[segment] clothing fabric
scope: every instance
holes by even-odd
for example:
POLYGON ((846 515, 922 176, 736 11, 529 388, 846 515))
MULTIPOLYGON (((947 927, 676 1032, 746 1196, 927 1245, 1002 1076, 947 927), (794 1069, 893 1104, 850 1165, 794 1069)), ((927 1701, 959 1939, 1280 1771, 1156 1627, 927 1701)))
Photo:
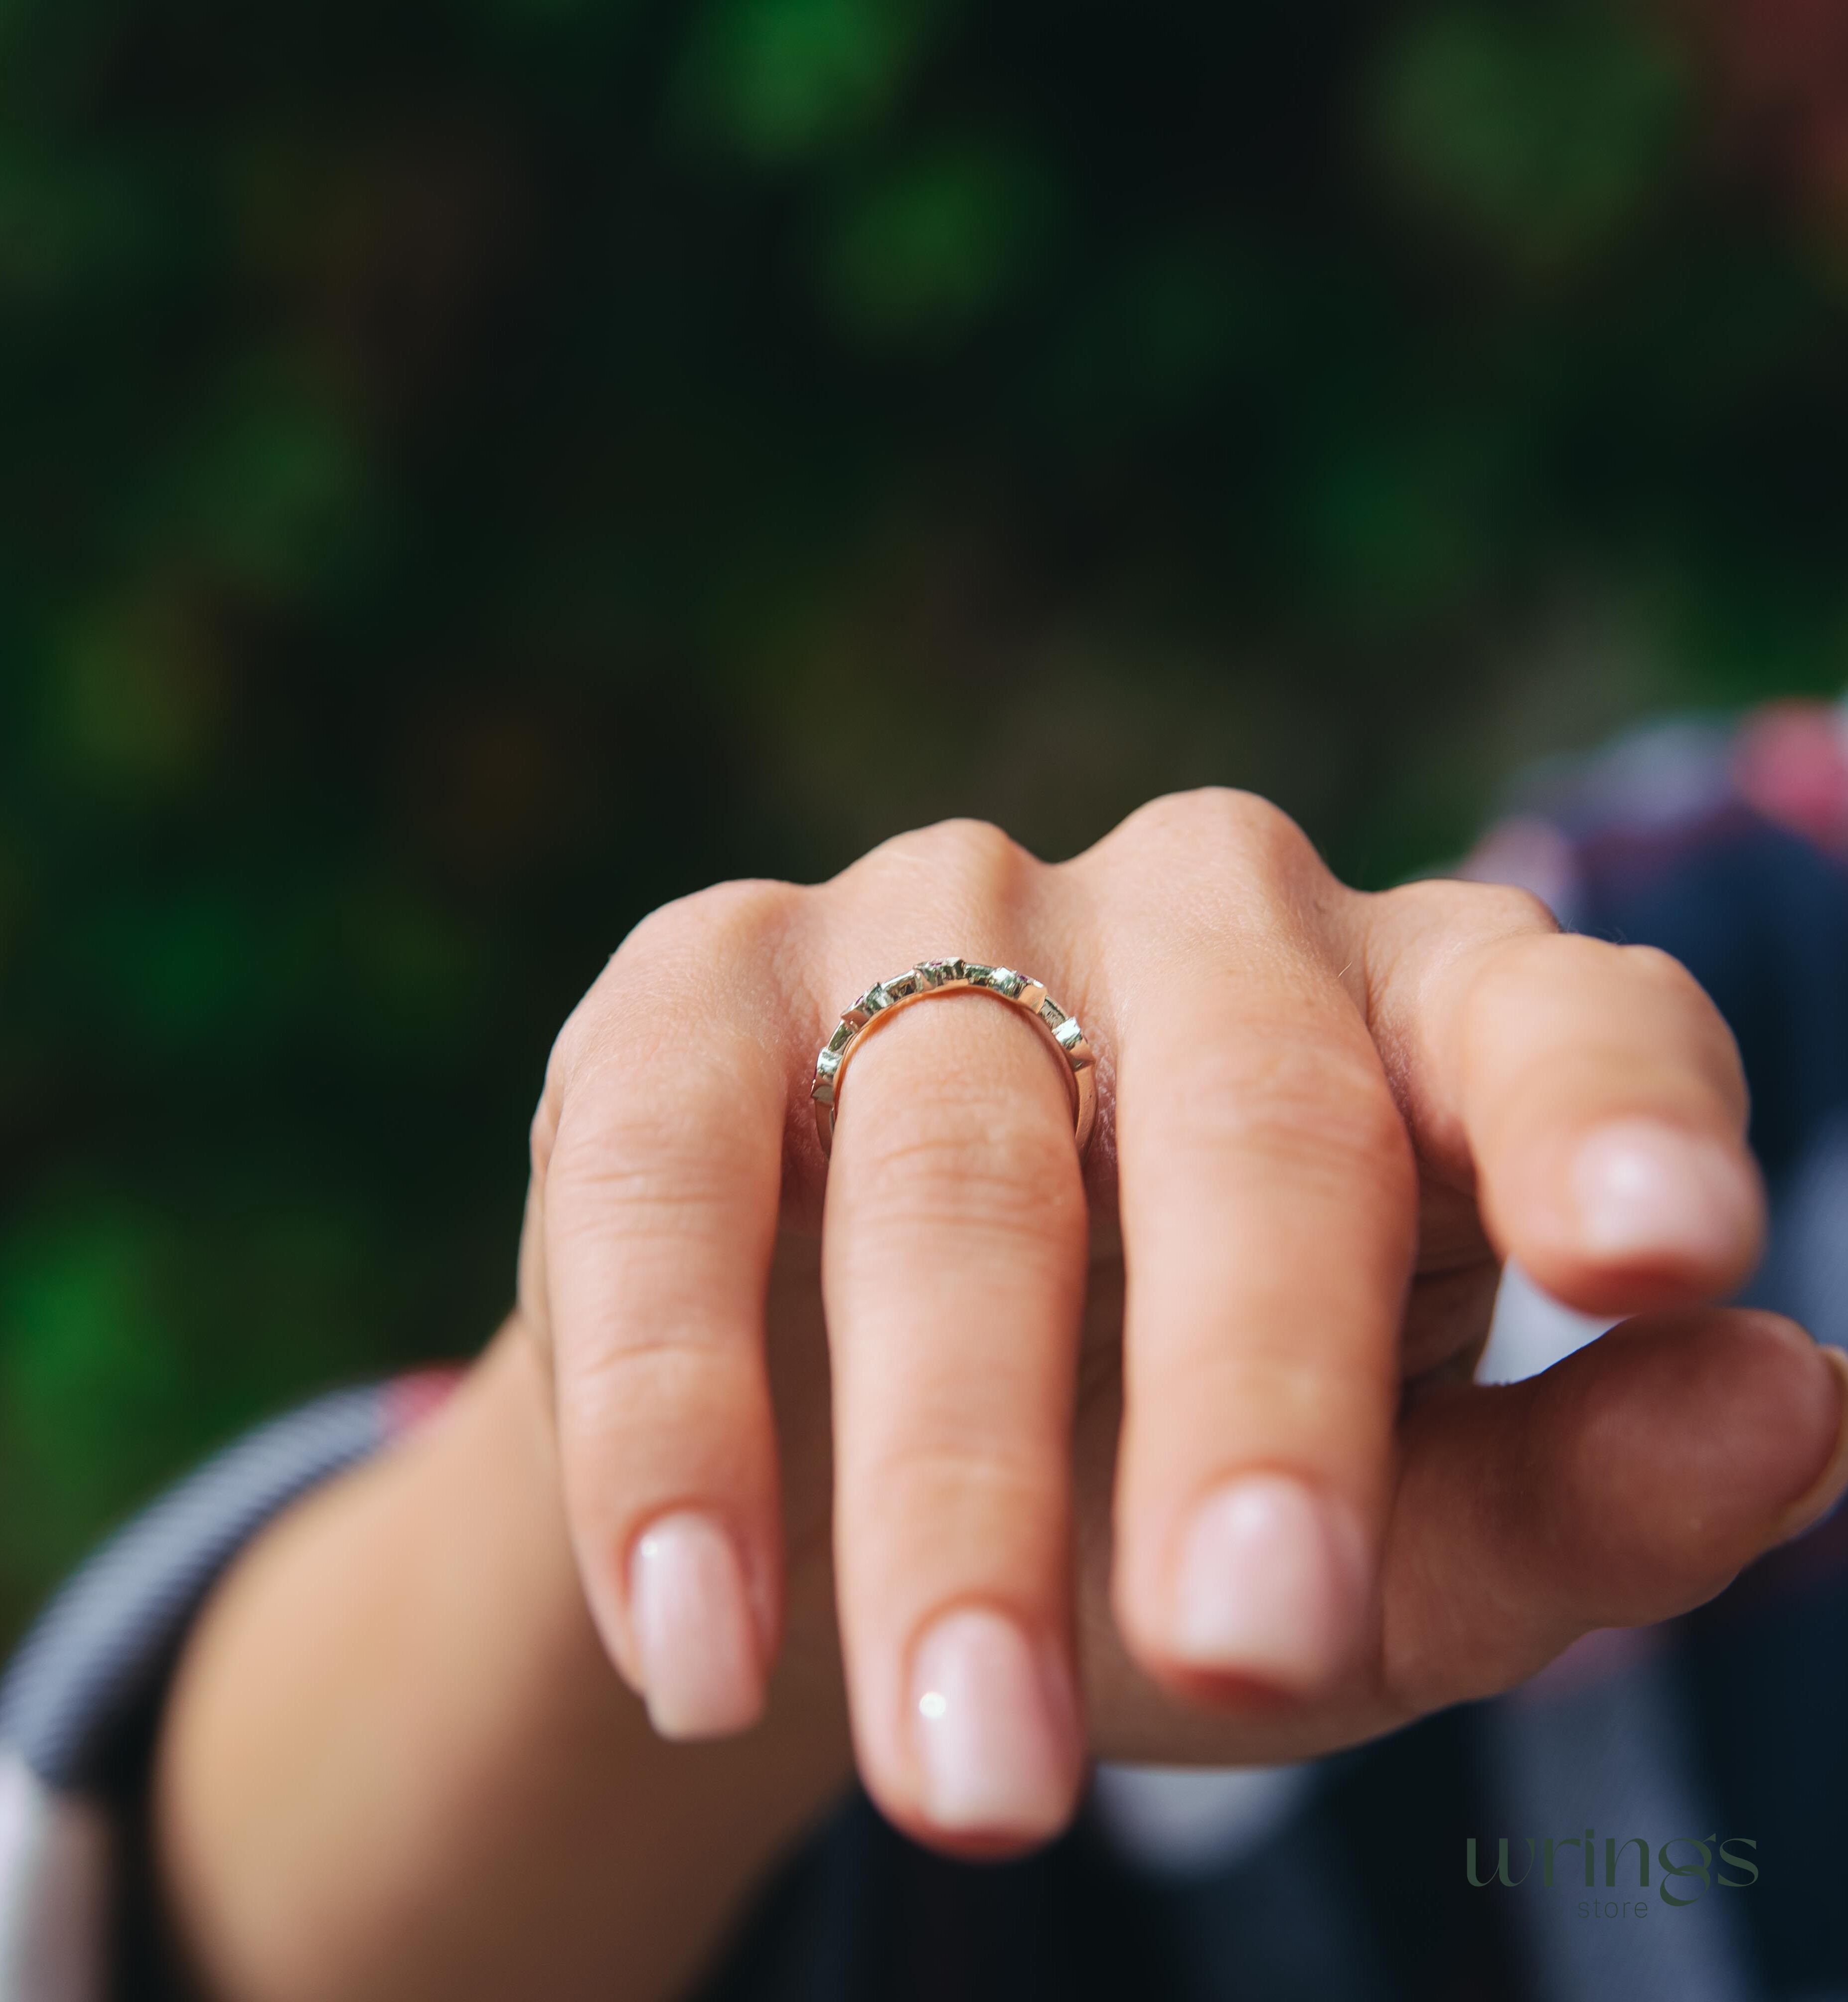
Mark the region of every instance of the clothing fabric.
POLYGON ((0 1683, 0 2002, 96 2002, 112 1991, 145 1986, 132 1963, 150 1955, 134 1857, 141 1798, 162 1698, 187 1630, 218 1577, 257 1530, 297 1497, 382 1449, 430 1406, 433 1379, 422 1377, 336 1392, 259 1428, 204 1465, 104 1544, 65 1585, 26 1636, 0 1683))
MULTIPOLYGON (((703 2002, 1848 2002, 1848 1912, 1835 1849, 1848 1790, 1848 1509, 1756 1564, 1710 1606, 1656 1629, 1590 1636, 1539 1677, 1504 1697, 1444 1712, 1371 1746, 1284 1774, 1236 1777, 1105 1773, 1075 1829, 1033 1857, 999 1866, 955 1864, 908 1843, 856 1794, 796 1857, 742 1925, 703 2002)), ((1738 1035, 1753 1095, 1752 1138, 1773 1194, 1771 1248, 1749 1296, 1848 1345, 1848 728, 1836 708, 1788 704, 1745 719, 1665 724, 1525 780, 1464 872, 1533 888, 1574 929, 1673 952, 1712 993, 1738 1035)), ((143 1992, 153 1976, 134 1858, 138 1805, 166 1682, 188 1626, 221 1568, 267 1519, 316 1483, 383 1447, 441 1397, 441 1380, 342 1392, 256 1433, 203 1470, 104 1547, 52 1603, 0 1686, 0 2002, 97 2002, 143 1992)), ((1546 1313, 1515 1277, 1508 1284, 1488 1366, 1521 1374, 1597 1331, 1546 1313)))

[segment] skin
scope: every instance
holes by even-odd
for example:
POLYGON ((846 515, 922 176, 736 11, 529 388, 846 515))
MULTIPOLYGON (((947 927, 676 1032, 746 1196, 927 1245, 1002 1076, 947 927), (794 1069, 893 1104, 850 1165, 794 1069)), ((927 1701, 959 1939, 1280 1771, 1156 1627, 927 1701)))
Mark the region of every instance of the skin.
POLYGON ((1819 1516, 1847 1484, 1843 1370, 1788 1322, 1714 1308, 1756 1258, 1763 1219, 1731 1039, 1689 977, 1659 954, 1562 936, 1520 894, 1452 883, 1363 897, 1336 884, 1288 819, 1247 796, 1214 792, 1156 802, 1074 863, 1041 865, 991 828, 961 822, 900 838, 820 888, 730 884, 659 912, 628 940, 559 1038, 535 1125, 518 1313, 442 1418, 413 1444, 312 1498, 256 1544, 196 1631, 170 1708, 157 1777, 156 1832, 178 1937, 204 1990, 226 1998, 551 1995, 676 1994, 705 1963, 745 1896, 857 1767, 884 1811, 922 1840, 971 1856, 1018 1851, 1069 1818, 1089 1756, 1264 1763, 1312 1756, 1526 1677, 1588 1629, 1662 1619, 1707 1599, 1762 1550, 1819 1516), (945 950, 1028 969, 1079 1016, 1102 1059, 1097 1136, 1081 1169, 1058 1067, 1031 1028, 990 997, 938 998, 884 1024, 853 1061, 827 1165, 808 1117, 814 1057, 843 1003, 878 975, 945 950), (1505 1255, 1571 1306, 1637 1319, 1529 1384, 1469 1384, 1505 1255))

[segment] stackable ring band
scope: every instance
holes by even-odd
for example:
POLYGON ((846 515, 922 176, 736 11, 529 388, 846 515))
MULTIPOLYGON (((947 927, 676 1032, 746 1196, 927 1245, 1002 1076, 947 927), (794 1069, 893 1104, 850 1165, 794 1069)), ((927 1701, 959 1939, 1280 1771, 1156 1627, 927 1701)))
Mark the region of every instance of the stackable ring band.
POLYGON ((990 993, 1010 1003, 1035 1022, 1062 1058, 1072 1087, 1076 1140, 1081 1155, 1089 1144, 1096 1113, 1095 1056, 1078 1022, 1050 997, 1042 983, 1020 971, 952 958, 921 961, 897 977, 874 984, 844 1012, 833 1034, 818 1055, 811 1093, 818 1135, 825 1156, 830 1154, 844 1072, 853 1054, 875 1027, 901 1007, 929 996, 968 991, 990 993))

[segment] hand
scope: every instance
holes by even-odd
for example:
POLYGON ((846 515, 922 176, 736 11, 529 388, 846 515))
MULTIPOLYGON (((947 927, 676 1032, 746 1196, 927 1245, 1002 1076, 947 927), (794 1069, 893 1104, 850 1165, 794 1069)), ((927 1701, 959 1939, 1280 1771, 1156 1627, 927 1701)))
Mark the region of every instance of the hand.
MULTIPOLYGON (((783 1233, 782 1320, 829 1331, 839 1629, 859 1767, 885 1811, 922 1838, 969 1851, 1016 1847, 1052 1833, 1071 1812, 1090 1740, 1104 1751, 1254 1760, 1307 1755, 1522 1678, 1588 1627, 1656 1619, 1699 1602, 1848 1481, 1839 1376, 1789 1324, 1739 1313, 1665 1313, 1724 1296, 1754 1262, 1763 1217, 1732 1041, 1693 981, 1662 954, 1559 935, 1543 908, 1517 891, 1438 882, 1367 896, 1338 885, 1285 817, 1248 796, 1210 792, 1156 802, 1072 863, 1042 866, 990 827, 957 822, 898 839, 820 888, 731 884, 658 912, 629 938, 560 1036, 535 1125, 521 1317, 553 1367, 566 1505, 580 1575, 604 1644, 668 1735, 706 1736, 751 1722, 780 1642, 785 1586, 765 1294, 783 1233), (954 953, 1029 970, 1079 1017, 1100 1057, 1097 1133, 1081 1171, 1060 1063, 1016 1012, 978 995, 920 1003, 869 1038, 843 1087, 832 1163, 823 1162, 808 1103, 815 1053, 856 993, 922 957, 954 953), (1528 1386, 1469 1386, 1504 1254, 1571 1306, 1643 1320, 1528 1386)), ((786 1378, 812 1433, 828 1374, 797 1366, 786 1378)))

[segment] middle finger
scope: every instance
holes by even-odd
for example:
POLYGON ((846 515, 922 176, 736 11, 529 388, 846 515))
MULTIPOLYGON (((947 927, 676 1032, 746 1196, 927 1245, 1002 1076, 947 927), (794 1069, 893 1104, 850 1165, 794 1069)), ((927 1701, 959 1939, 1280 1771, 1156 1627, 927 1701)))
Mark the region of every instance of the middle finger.
POLYGON ((870 1036, 844 1085, 829 1171, 823 1236, 823 1282, 835 1372, 837 1549, 843 1647, 862 1773, 889 1815, 936 1840, 973 1849, 1010 1847, 1053 1834, 1069 1816, 1082 1774, 1082 1737, 1072 1668, 1069 1460, 1074 1360, 1086 1259, 1086 1209, 1070 1103, 1059 1053, 1015 1008, 989 994, 958 992, 915 1002, 870 1036))

